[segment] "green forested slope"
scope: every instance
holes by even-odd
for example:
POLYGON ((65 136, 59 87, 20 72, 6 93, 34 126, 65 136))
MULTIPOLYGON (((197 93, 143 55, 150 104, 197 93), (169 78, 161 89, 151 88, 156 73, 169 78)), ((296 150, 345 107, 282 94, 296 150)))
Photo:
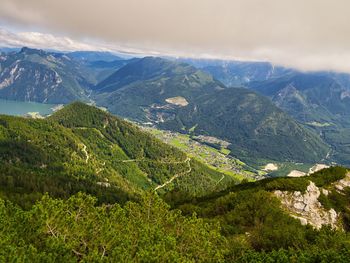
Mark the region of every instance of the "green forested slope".
MULTIPOLYGON (((349 242, 350 238, 348 231, 333 230, 326 226, 317 231, 309 226, 302 226, 298 220, 288 215, 280 206, 280 202, 271 191, 276 189, 305 191, 305 181, 312 180, 319 186, 330 187, 332 183, 345 177, 346 169, 336 167, 316 173, 308 178, 281 178, 240 185, 220 193, 181 204, 171 208, 154 193, 145 194, 136 202, 129 202, 121 206, 120 204, 97 205, 95 198, 80 193, 65 200, 53 199, 46 195, 29 210, 22 210, 9 202, 0 199, 0 261, 8 262, 14 259, 20 262, 149 262, 349 262, 350 250, 349 242)), ((343 203, 337 202, 337 211, 343 210, 342 215, 346 217, 350 195, 348 191, 342 195, 343 203)), ((331 197, 331 206, 335 205, 334 201, 331 197)))
POLYGON ((328 159, 344 165, 350 165, 350 153, 349 149, 350 141, 350 93, 344 82, 337 78, 336 74, 328 73, 295 73, 292 74, 264 81, 250 83, 251 88, 264 95, 268 96, 279 107, 302 123, 307 125, 321 135, 322 139, 332 147, 332 151, 329 154, 328 159))
POLYGON ((179 110, 176 118, 167 122, 159 124, 161 128, 180 130, 185 128, 195 127, 194 134, 201 134, 210 135, 221 138, 232 143, 229 147, 231 151, 238 158, 250 161, 262 158, 267 159, 306 162, 315 162, 325 157, 329 147, 314 133, 304 127, 271 103, 268 99, 246 89, 242 88, 231 88, 218 91, 215 91, 215 95, 211 94, 203 94, 195 98, 192 104, 179 110))
POLYGON ((163 143, 140 130, 131 124, 93 107, 80 103, 70 104, 46 120, 37 120, 6 116, 0 116, 0 167, 2 175, 1 195, 21 204, 25 205, 40 197, 42 193, 49 192, 52 196, 61 197, 66 197, 79 191, 83 191, 98 197, 101 202, 125 201, 147 189, 154 189, 159 185, 164 184, 176 175, 176 180, 159 189, 159 193, 171 189, 179 191, 189 196, 195 196, 202 195, 208 191, 214 191, 222 189, 228 183, 234 183, 233 179, 229 177, 219 185, 215 184, 221 178, 221 174, 208 168, 202 164, 188 158, 180 151, 163 143), (187 177, 186 186, 182 187, 179 181, 187 177))
POLYGON ((268 159, 280 161, 292 161, 314 163, 324 158, 329 150, 328 146, 320 140, 319 135, 310 131, 278 108, 268 99, 250 90, 241 88, 228 88, 208 74, 187 64, 170 61, 161 58, 147 57, 130 63, 120 69, 98 85, 95 91, 95 98, 97 103, 106 107, 112 112, 124 117, 141 122, 151 123, 165 129, 187 133, 191 132, 197 135, 207 135, 217 137, 231 143, 231 153, 237 157, 249 161, 259 159, 268 159), (181 98, 185 103, 179 105, 168 101, 175 98, 181 98))

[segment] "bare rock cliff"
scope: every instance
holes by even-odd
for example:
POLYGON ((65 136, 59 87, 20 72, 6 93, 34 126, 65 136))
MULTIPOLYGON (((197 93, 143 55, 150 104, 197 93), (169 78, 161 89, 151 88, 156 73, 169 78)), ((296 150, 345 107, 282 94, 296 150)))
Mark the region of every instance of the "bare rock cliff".
POLYGON ((282 205, 290 212, 293 217, 298 218, 303 225, 309 224, 318 229, 322 227, 322 225, 331 225, 332 228, 339 228, 338 220, 339 216, 334 209, 326 210, 318 200, 318 199, 322 190, 325 195, 327 193, 326 190, 318 188, 311 180, 304 194, 299 191, 290 192, 286 191, 280 191, 278 190, 273 193, 281 200, 282 205))

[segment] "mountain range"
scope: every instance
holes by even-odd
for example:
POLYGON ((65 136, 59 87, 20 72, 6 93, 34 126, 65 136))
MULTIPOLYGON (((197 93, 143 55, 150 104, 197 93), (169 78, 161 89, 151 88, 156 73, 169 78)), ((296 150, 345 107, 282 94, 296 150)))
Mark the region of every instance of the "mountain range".
POLYGON ((231 143, 231 152, 241 159, 252 158, 279 160, 289 160, 314 162, 326 156, 327 152, 327 147, 316 134, 303 127, 275 106, 267 99, 249 90, 240 88, 228 88, 208 74, 185 63, 170 61, 159 58, 146 57, 128 64, 97 85, 95 91, 95 96, 97 104, 104 106, 114 113, 137 121, 154 123, 161 128, 199 135, 206 135, 218 137, 231 143), (288 151, 285 150, 288 144, 288 151))
POLYGON ((248 83, 252 81, 261 81, 281 76, 295 71, 291 69, 279 66, 276 66, 268 62, 256 62, 234 61, 217 60, 195 59, 180 59, 180 60, 192 65, 212 75, 223 83, 229 87, 237 87, 244 86, 248 83))
POLYGON ((249 86, 256 91, 270 98, 275 104, 300 122, 310 127, 320 134, 324 141, 332 146, 332 154, 334 159, 344 163, 349 163, 350 154, 349 150, 350 142, 350 90, 345 86, 332 74, 327 74, 313 73, 315 74, 296 73, 274 79, 258 82, 251 82, 249 86))
POLYGON ((78 64, 73 61, 64 54, 48 53, 41 50, 36 50, 27 48, 23 48, 18 52, 13 52, 1 55, 0 60, 0 97, 4 99, 24 101, 33 101, 45 103, 67 103, 73 100, 79 100, 88 101, 87 91, 84 88, 86 80, 82 75, 78 64))
POLYGON ((345 73, 329 72, 301 72, 294 69, 285 68, 266 62, 247 62, 192 59, 188 59, 185 61, 210 73, 216 78, 229 86, 242 86, 249 88, 270 99, 274 104, 305 126, 310 128, 320 135, 323 141, 329 145, 332 149, 327 156, 329 160, 346 164, 350 164, 349 145, 350 147, 349 112, 350 107, 349 100, 350 80, 350 75, 345 73))
POLYGON ((104 52, 87 52, 59 53, 23 48, 19 51, 10 51, 2 54, 0 58, 0 98, 24 101, 34 101, 48 103, 66 103, 77 100, 95 103, 122 117, 142 123, 195 136, 199 135, 216 137, 229 143, 231 155, 255 164, 263 164, 270 160, 278 162, 337 162, 345 164, 350 163, 349 144, 349 120, 347 110, 349 106, 349 77, 345 74, 328 73, 304 73, 263 62, 230 62, 210 60, 172 60, 154 57, 126 59, 104 52))

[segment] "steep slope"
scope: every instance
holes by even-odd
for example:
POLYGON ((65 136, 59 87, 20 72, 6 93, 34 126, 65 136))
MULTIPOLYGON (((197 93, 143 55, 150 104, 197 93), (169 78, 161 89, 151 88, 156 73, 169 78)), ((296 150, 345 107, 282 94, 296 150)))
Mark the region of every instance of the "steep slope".
POLYGON ((316 121, 317 122, 336 122, 334 123, 343 122, 343 119, 348 119, 350 115, 349 111, 350 107, 350 95, 348 91, 330 76, 319 74, 307 74, 299 73, 283 77, 262 82, 251 83, 250 87, 262 94, 271 97, 274 102, 280 107, 301 121, 306 122, 316 121))
POLYGON ((105 79, 114 73, 118 69, 124 66, 134 59, 126 59, 117 56, 109 52, 85 51, 77 51, 66 54, 66 55, 77 63, 83 76, 88 82, 88 87, 93 88, 96 84, 105 79))
POLYGON ((349 150, 350 140, 350 94, 348 89, 335 79, 340 77, 335 74, 325 73, 298 73, 267 81, 251 83, 250 87, 262 94, 271 98, 276 105, 284 110, 301 122, 307 124, 321 134, 324 140, 333 146, 332 159, 343 164, 350 164, 350 154, 349 150))
POLYGON ((102 60, 94 61, 86 61, 78 60, 81 66, 84 70, 84 77, 89 80, 91 84, 88 88, 94 89, 95 85, 96 85, 102 81, 109 77, 113 74, 119 69, 131 62, 137 60, 136 58, 134 59, 130 59, 126 60, 120 59, 121 60, 107 61, 102 60))
POLYGON ((158 85, 163 85, 168 80, 173 82, 177 80, 179 86, 183 82, 182 86, 190 86, 197 87, 206 83, 200 83, 200 81, 214 82, 212 83, 219 86, 223 84, 216 82, 209 76, 201 76, 205 74, 187 64, 175 62, 157 57, 146 57, 139 60, 136 59, 97 85, 96 90, 100 92, 112 92, 131 84, 147 81, 159 82, 158 85), (204 77, 208 78, 210 79, 204 79, 204 77))
MULTIPOLYGON (((235 238, 240 234, 254 249, 267 251, 281 248, 290 249, 295 246, 297 250, 309 243, 320 247, 318 241, 325 242, 329 245, 326 240, 326 236, 321 233, 337 233, 337 231, 330 231, 329 228, 349 230, 349 210, 348 203, 350 199, 349 190, 349 171, 341 167, 332 167, 315 173, 309 176, 297 178, 273 178, 262 180, 257 182, 237 185, 222 192, 207 196, 192 202, 177 205, 187 216, 195 211, 198 216, 206 218, 208 222, 220 222, 225 236, 235 238), (347 185, 340 192, 337 186, 342 183, 347 185), (321 234, 317 239, 310 238, 309 233, 313 236, 321 234), (329 226, 318 231, 321 226, 329 226)), ((338 240, 347 240, 348 234, 343 237, 338 236, 338 240)), ((256 262, 263 262, 267 258, 262 258, 256 262)), ((293 257, 298 254, 292 252, 293 257)))
POLYGON ((246 89, 229 89, 206 73, 186 64, 155 58, 148 57, 129 64, 119 70, 97 86, 95 96, 97 103, 122 116, 143 122, 150 122, 162 128, 190 133, 214 136, 227 141, 231 144, 232 153, 240 158, 244 157, 283 160, 307 161, 311 162, 325 158, 328 149, 317 136, 304 128, 277 108, 268 100, 246 89))
POLYGON ((220 185, 216 184, 223 175, 197 162, 186 157, 184 153, 161 142, 130 124, 98 109, 81 103, 75 103, 67 106, 47 119, 41 120, 36 120, 5 116, 0 116, 1 186, 1 195, 6 196, 22 204, 39 197, 43 192, 48 192, 53 196, 66 197, 79 191, 83 191, 97 196, 101 202, 124 201, 140 193, 146 189, 154 189, 158 186, 167 183, 157 191, 161 193, 174 189, 180 192, 185 196, 199 196, 205 193, 218 190, 235 181, 228 176, 220 185), (178 183, 184 179, 186 184, 178 183))
MULTIPOLYGON (((209 75, 187 64, 174 62, 159 58, 147 57, 140 60, 137 60, 120 69, 104 81, 97 85, 95 99, 98 104, 106 107, 112 112, 125 117, 146 122, 151 118, 153 119, 152 110, 165 106, 169 111, 169 115, 173 116, 171 110, 179 108, 173 103, 166 103, 167 99, 173 98, 181 96, 185 103, 195 97, 205 93, 226 88, 223 84, 215 80, 209 75)), ((159 120, 164 116, 158 116, 159 120)))
POLYGON ((313 133, 303 127, 283 112, 276 107, 267 99, 257 94, 246 89, 232 88, 220 91, 216 91, 214 96, 210 94, 206 94, 198 97, 187 107, 180 109, 175 120, 159 124, 162 127, 180 130, 195 127, 192 133, 197 134, 211 135, 217 137, 232 143, 229 147, 236 157, 247 159, 259 158, 264 159, 287 160, 291 160, 303 162, 307 161, 312 162, 319 160, 326 156, 328 147, 313 133))
POLYGON ((0 60, 0 98, 13 100, 26 101, 31 101, 47 103, 67 103, 71 101, 78 100, 88 101, 88 97, 84 88, 88 85, 80 69, 79 65, 63 54, 50 53, 40 50, 26 48, 22 48, 19 52, 11 52, 5 55, 1 55, 0 60))
POLYGON ((248 83, 252 81, 262 81, 291 73, 293 70, 286 68, 276 66, 268 62, 259 62, 237 61, 214 60, 196 59, 184 59, 184 61, 204 71, 209 73, 224 84, 229 87, 237 87, 244 86, 248 83))

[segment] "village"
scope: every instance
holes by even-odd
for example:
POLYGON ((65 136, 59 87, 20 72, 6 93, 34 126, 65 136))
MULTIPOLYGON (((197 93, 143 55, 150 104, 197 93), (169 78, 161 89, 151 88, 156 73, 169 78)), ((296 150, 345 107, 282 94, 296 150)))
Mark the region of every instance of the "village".
POLYGON ((214 137, 201 135, 197 136, 192 136, 185 134, 178 133, 170 131, 160 130, 153 127, 145 126, 141 126, 142 129, 152 134, 157 138, 166 143, 174 146, 185 152, 190 156, 206 164, 213 169, 214 169, 241 180, 245 179, 249 181, 261 180, 264 177, 262 173, 248 166, 238 159, 231 156, 230 151, 227 147, 231 144, 227 142, 214 137))

